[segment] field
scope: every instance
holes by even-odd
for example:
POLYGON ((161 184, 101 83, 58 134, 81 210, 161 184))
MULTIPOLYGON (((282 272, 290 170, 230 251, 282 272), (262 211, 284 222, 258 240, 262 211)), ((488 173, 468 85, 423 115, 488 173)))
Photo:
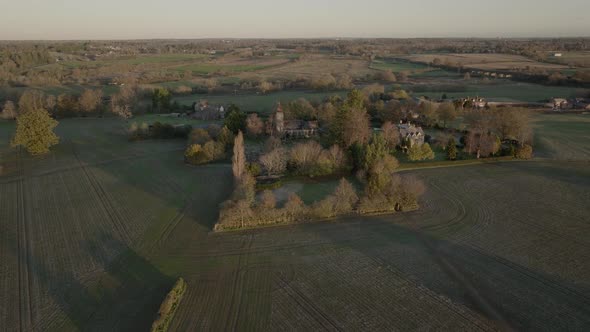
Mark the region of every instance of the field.
POLYGON ((357 58, 341 58, 335 57, 315 55, 295 62, 291 62, 285 65, 259 71, 255 73, 248 73, 241 76, 245 78, 285 79, 295 79, 300 77, 307 78, 315 78, 329 74, 336 75, 340 73, 345 73, 354 78, 364 78, 367 74, 371 74, 377 72, 369 67, 369 61, 364 60, 357 58))
POLYGON ((462 98, 466 96, 478 96, 483 97, 491 101, 514 102, 540 102, 548 100, 553 97, 561 96, 567 98, 575 95, 580 90, 572 87, 560 86, 548 86, 530 83, 516 82, 508 80, 497 80, 493 82, 483 83, 479 80, 463 81, 456 80, 440 84, 431 84, 433 83, 408 85, 403 87, 409 91, 414 91, 414 95, 424 95, 433 98, 440 98, 443 93, 450 98, 462 98))
POLYGON ((525 68, 549 70, 565 70, 569 68, 564 65, 549 63, 535 61, 531 59, 522 56, 505 54, 418 54, 405 57, 407 60, 424 63, 432 63, 437 58, 441 60, 441 63, 459 63, 468 68, 494 71, 495 70, 501 70, 508 71, 520 68, 525 68))
MULTIPOLYGON (((183 141, 127 142, 124 133, 127 124, 117 119, 63 119, 57 129, 63 141, 50 156, 33 158, 7 147, 14 124, 0 121, 0 149, 4 166, 0 185, 0 331, 33 330, 63 331, 78 330, 147 330, 166 293, 179 275, 187 281, 188 290, 172 323, 172 330, 492 330, 503 329, 548 331, 558 330, 585 331, 590 323, 590 245, 588 241, 590 185, 588 125, 584 115, 544 115, 539 117, 535 132, 560 146, 540 142, 539 154, 550 159, 409 171, 425 181, 428 188, 419 211, 388 216, 346 218, 332 222, 216 234, 209 232, 217 217, 217 206, 231 193, 231 168, 224 164, 188 168, 182 161, 183 141), (579 161, 568 161, 571 153, 579 156, 579 161), (573 143, 574 148, 557 153, 573 143)), ((309 202, 333 187, 334 182, 319 186, 311 183, 297 189, 309 202)))
POLYGON ((590 52, 586 51, 580 51, 576 52, 562 52, 562 57, 554 57, 555 52, 551 52, 547 54, 547 58, 546 58, 548 62, 553 62, 562 64, 567 65, 571 65, 579 67, 583 67, 587 68, 590 67, 590 52))
POLYGON ((538 117, 536 122, 535 141, 535 145, 541 148, 541 152, 537 154, 540 157, 565 160, 590 160, 590 114, 547 114, 538 117))

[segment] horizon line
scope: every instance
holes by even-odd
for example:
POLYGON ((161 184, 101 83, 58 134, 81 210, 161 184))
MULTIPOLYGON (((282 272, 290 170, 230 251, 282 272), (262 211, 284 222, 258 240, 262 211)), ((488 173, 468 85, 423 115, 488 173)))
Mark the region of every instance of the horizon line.
POLYGON ((536 39, 590 39, 590 35, 584 36, 518 36, 506 37, 498 36, 494 37, 472 36, 449 36, 445 37, 437 36, 425 37, 427 36, 413 37, 347 37, 343 36, 327 37, 167 37, 145 38, 97 38, 47 39, 0 39, 0 42, 43 42, 84 41, 147 41, 170 40, 258 40, 373 40, 377 39, 394 40, 441 39, 442 40, 446 39, 467 40, 508 40, 527 39, 531 40, 536 39))

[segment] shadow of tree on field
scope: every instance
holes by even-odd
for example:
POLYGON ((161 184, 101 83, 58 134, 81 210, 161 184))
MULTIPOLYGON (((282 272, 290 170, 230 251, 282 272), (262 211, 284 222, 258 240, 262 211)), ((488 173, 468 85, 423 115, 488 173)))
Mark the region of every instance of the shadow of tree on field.
MULTIPOLYGON (((67 316, 67 322, 60 319, 54 319, 47 321, 34 321, 31 329, 38 330, 68 330, 72 328, 79 330, 113 331, 148 330, 165 295, 174 282, 173 278, 164 275, 146 260, 108 234, 103 234, 87 246, 88 259, 97 258, 105 246, 115 246, 124 248, 117 258, 101 271, 83 281, 73 275, 71 271, 64 270, 57 272, 50 268, 49 264, 28 253, 27 260, 30 270, 34 273, 28 278, 35 278, 42 292, 47 293, 58 307, 61 312, 67 316)), ((17 257, 20 253, 13 252, 17 257)))
POLYGON ((363 255, 382 267, 390 268, 413 282, 449 299, 454 303, 462 304, 497 324, 496 328, 508 330, 558 330, 585 331, 590 324, 590 280, 587 275, 582 284, 567 281, 532 269, 484 251, 483 249, 463 244, 458 244, 434 237, 423 231, 408 228, 391 222, 392 216, 362 218, 361 222, 349 220, 330 225, 337 228, 341 223, 356 225, 358 233, 368 235, 365 240, 351 241, 343 241, 338 232, 332 232, 318 225, 306 225, 305 231, 329 239, 363 255), (398 255, 405 251, 408 255, 398 255))

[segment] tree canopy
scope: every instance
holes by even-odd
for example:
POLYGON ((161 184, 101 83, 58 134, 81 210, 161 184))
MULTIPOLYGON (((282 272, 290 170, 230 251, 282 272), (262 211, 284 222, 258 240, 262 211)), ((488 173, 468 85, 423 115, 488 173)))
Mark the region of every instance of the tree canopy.
POLYGON ((59 137, 54 133, 54 129, 58 124, 59 122, 50 117, 49 113, 43 109, 38 109, 36 110, 29 111, 17 117, 16 124, 16 132, 11 142, 11 146, 14 147, 22 146, 30 153, 34 155, 43 154, 49 152, 50 147, 59 143, 59 137))

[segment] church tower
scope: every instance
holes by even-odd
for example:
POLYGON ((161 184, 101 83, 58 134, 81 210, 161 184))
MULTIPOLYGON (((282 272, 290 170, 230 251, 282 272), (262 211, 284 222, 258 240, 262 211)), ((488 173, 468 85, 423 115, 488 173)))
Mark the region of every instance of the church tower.
POLYGON ((281 136, 284 130, 284 113, 280 102, 279 101, 276 111, 274 115, 274 126, 273 131, 277 134, 281 136))

